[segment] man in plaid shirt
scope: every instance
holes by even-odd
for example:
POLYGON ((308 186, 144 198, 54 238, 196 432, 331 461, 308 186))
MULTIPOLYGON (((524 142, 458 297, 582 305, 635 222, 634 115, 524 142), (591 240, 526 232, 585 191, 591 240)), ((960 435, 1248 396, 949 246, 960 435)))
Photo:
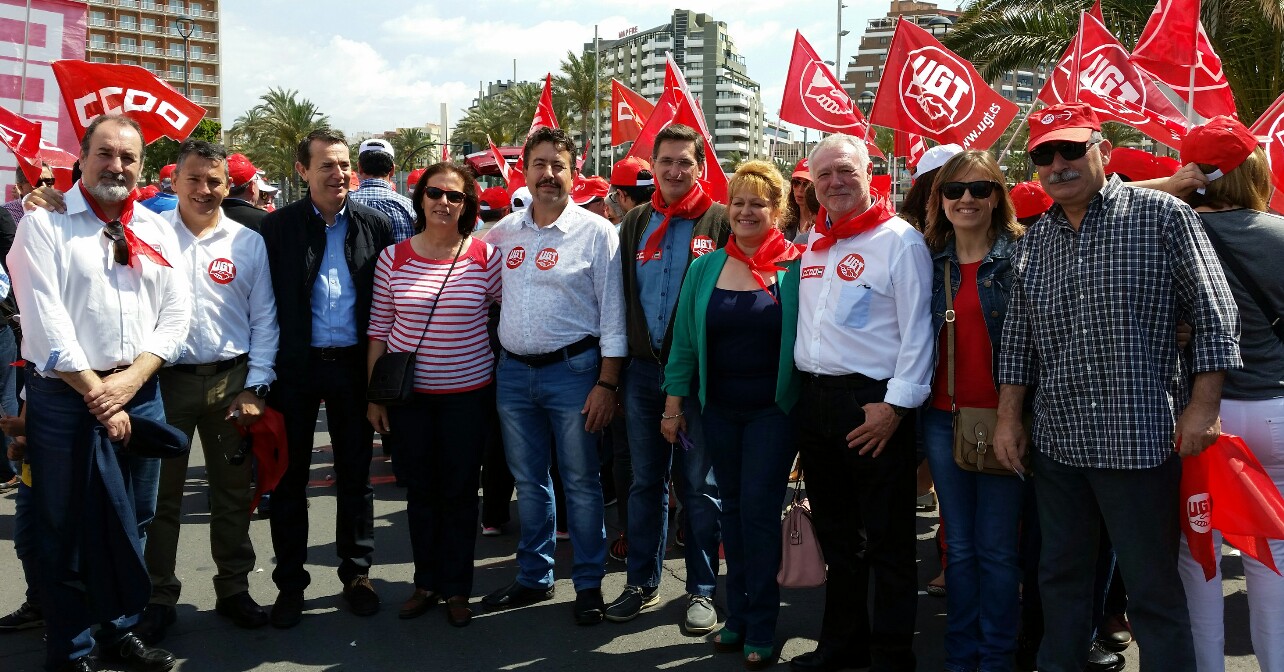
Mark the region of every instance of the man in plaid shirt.
POLYGON ((365 141, 359 146, 358 159, 358 174, 361 180, 358 189, 350 193, 350 200, 373 208, 385 214, 391 223, 394 242, 400 242, 412 236, 415 217, 412 201, 408 197, 398 194, 393 186, 392 177, 395 171, 394 152, 391 144, 385 140, 374 138, 365 141))
POLYGON ((1191 208, 1158 191, 1125 187, 1116 176, 1107 182, 1103 168, 1112 147, 1102 139, 1099 120, 1088 105, 1068 102, 1039 111, 1030 117, 1030 157, 1055 205, 1032 227, 1013 252, 1013 280, 999 363, 1000 402, 995 451, 1004 465, 1019 472, 1028 440, 1021 425, 1026 388, 1035 385, 1033 439, 1043 546, 1039 570, 1046 631, 1037 660, 1040 672, 1079 672, 1085 668, 1092 629, 1092 597, 1100 522, 1104 520, 1130 595, 1129 616, 1144 651, 1143 668, 1176 672, 1195 670, 1189 618, 1178 572, 1180 456, 1199 454, 1220 435, 1219 404, 1224 370, 1240 366, 1238 312, 1216 256, 1191 208), (1180 352, 1174 337, 1179 319, 1194 326, 1190 351, 1180 352))

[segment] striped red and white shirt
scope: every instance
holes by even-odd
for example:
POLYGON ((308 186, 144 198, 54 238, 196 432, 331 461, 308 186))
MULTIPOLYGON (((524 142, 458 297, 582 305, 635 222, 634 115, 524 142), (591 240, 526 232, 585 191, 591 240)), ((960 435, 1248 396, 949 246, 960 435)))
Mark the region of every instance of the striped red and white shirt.
POLYGON ((373 303, 368 334, 371 339, 385 341, 389 352, 408 352, 413 350, 423 335, 416 357, 415 392, 438 394, 466 392, 484 387, 492 381, 494 357, 487 334, 488 306, 499 296, 501 279, 495 246, 474 238, 456 264, 443 291, 442 286, 451 265, 450 260, 429 260, 415 253, 409 239, 384 249, 379 258, 375 274, 373 303), (429 323, 428 317, 434 301, 440 301, 429 323))

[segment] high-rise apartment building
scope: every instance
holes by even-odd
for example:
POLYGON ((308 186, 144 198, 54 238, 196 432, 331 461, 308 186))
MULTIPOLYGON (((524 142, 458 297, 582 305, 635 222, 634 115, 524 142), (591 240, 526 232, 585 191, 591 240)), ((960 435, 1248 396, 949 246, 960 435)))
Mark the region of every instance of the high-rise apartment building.
POLYGON ((86 60, 92 62, 119 63, 144 67, 180 92, 187 86, 187 97, 207 110, 206 119, 221 122, 218 0, 88 0, 86 60))

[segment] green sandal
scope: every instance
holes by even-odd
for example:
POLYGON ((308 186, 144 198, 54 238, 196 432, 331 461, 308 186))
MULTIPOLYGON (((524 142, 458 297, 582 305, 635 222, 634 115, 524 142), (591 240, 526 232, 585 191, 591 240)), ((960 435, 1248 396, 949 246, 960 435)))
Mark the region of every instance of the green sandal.
POLYGON ((743 640, 742 636, 724 627, 715 634, 713 641, 716 651, 720 653, 727 653, 736 652, 741 649, 743 640))
POLYGON ((747 670, 762 670, 766 669, 772 665, 774 660, 774 646, 764 647, 751 646, 746 644, 743 648, 744 658, 744 668, 747 670), (758 656, 758 660, 750 660, 749 656, 755 654, 758 656))

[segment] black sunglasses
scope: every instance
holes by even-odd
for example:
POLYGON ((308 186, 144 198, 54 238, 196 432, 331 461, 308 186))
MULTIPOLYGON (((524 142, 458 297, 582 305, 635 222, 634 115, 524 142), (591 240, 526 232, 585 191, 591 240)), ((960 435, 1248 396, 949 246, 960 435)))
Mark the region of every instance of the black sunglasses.
POLYGON ((974 181, 972 182, 948 182, 941 185, 940 192, 945 199, 957 200, 962 198, 965 191, 970 192, 974 199, 985 199, 990 197, 996 188, 1000 186, 996 181, 974 181))
POLYGON ((231 455, 224 455, 226 462, 229 466, 241 466, 246 461, 247 457, 253 450, 253 435, 248 433, 240 441, 237 452, 231 455))
POLYGON ((122 224, 119 220, 115 220, 105 225, 103 234, 111 240, 115 262, 119 265, 130 265, 130 259, 129 246, 124 232, 124 228, 122 224))
POLYGON ((458 204, 464 202, 465 196, 464 192, 449 190, 445 190, 435 187, 429 186, 424 188, 424 196, 431 200, 439 200, 444 194, 448 203, 458 204))
POLYGON ((1032 163, 1037 166, 1048 166, 1054 161, 1054 155, 1059 154, 1067 161, 1077 160, 1085 156, 1089 148, 1098 142, 1076 142, 1062 141, 1041 144, 1033 150, 1029 151, 1029 156, 1032 163))
POLYGON ((36 186, 41 187, 53 187, 55 184, 55 178, 42 178, 37 181, 36 186))

